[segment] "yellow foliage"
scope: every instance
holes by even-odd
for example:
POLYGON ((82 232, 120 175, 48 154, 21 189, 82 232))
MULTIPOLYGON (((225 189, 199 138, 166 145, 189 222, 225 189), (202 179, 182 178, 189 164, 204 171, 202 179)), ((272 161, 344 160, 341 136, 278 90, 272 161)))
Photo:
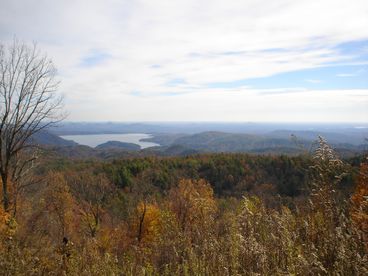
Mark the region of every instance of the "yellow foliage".
POLYGON ((0 208, 0 251, 3 247, 3 243, 4 239, 7 239, 12 238, 12 237, 15 233, 16 227, 17 225, 15 219, 12 217, 11 217, 9 213, 5 212, 3 208, 1 206, 0 208))
POLYGON ((71 195, 69 187, 64 177, 61 173, 52 173, 49 175, 48 186, 46 190, 41 201, 48 213, 48 222, 50 229, 50 231, 54 231, 60 241, 66 236, 70 235, 72 229, 71 229, 75 215, 74 208, 74 200, 72 195, 71 195))
POLYGON ((132 226, 132 232, 138 240, 140 242, 144 242, 149 243, 155 240, 159 233, 161 216, 161 212, 159 208, 156 204, 149 204, 145 202, 140 202, 137 207, 136 214, 133 219, 132 226))
POLYGON ((183 229, 196 225, 205 223, 211 219, 216 211, 217 207, 216 203, 214 199, 212 187, 204 179, 198 180, 183 179, 179 183, 178 187, 174 188, 170 191, 170 203, 172 211, 175 213, 183 229))
POLYGON ((17 225, 15 220, 7 211, 6 213, 2 207, 0 207, 0 237, 6 236, 7 237, 14 235, 16 228, 17 225))

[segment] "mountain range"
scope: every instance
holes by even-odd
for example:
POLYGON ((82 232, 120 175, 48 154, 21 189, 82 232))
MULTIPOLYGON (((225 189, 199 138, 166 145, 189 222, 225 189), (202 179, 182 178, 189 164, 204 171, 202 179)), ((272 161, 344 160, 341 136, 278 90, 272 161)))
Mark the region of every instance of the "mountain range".
POLYGON ((141 150, 140 146, 136 144, 116 141, 108 141, 93 148, 86 146, 78 145, 75 141, 66 140, 51 132, 44 131, 39 133, 33 137, 33 142, 53 149, 62 154, 75 157, 94 157, 134 156, 140 155, 144 156, 153 155, 169 156, 176 155, 190 155, 198 153, 215 152, 244 152, 258 154, 282 154, 295 155, 300 153, 312 151, 315 145, 315 142, 319 134, 326 138, 329 143, 339 152, 345 156, 352 156, 368 149, 364 141, 364 134, 360 133, 353 134, 332 133, 328 132, 324 133, 320 133, 315 131, 289 130, 276 130, 265 134, 230 133, 217 131, 208 131, 194 134, 172 133, 158 133, 149 138, 141 140, 157 143, 161 145, 158 147, 152 147, 141 150))

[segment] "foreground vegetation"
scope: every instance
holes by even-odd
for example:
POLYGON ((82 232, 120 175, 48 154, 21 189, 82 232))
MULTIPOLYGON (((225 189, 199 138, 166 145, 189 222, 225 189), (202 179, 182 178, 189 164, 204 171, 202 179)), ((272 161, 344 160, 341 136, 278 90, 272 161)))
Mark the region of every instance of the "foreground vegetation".
POLYGON ((113 162, 57 160, 45 160, 28 181, 12 200, 12 208, 8 213, 0 209, 0 275, 368 275, 368 223, 368 165, 364 158, 351 160, 350 164, 340 161, 322 139, 313 157, 253 156, 242 154, 222 154, 169 158, 140 158, 117 160, 113 162))

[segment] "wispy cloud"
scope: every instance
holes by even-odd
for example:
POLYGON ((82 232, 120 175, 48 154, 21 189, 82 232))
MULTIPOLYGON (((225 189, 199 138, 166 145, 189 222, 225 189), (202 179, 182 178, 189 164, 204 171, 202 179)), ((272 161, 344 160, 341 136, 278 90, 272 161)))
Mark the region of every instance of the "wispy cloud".
POLYGON ((361 69, 356 71, 355 71, 351 73, 340 73, 335 76, 339 77, 354 77, 358 76, 367 72, 367 70, 365 69, 361 69))
POLYGON ((314 79, 308 79, 304 81, 315 84, 322 83, 323 81, 322 80, 314 79))
POLYGON ((296 87, 294 88, 278 88, 270 89, 256 90, 258 95, 270 95, 274 96, 286 94, 303 93, 307 92, 308 90, 308 89, 301 87, 296 87))
POLYGON ((341 77, 353 77, 358 75, 355 73, 339 73, 341 74, 337 74, 336 76, 341 77))

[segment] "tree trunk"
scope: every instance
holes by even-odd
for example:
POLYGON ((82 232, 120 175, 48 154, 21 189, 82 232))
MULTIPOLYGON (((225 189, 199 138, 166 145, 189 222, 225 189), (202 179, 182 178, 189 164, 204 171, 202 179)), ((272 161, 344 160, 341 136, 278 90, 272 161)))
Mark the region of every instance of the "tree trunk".
POLYGON ((146 211, 146 203, 144 200, 144 208, 143 213, 140 219, 139 226, 138 235, 137 239, 138 237, 138 241, 140 244, 142 237, 143 225, 145 217, 146 211))
POLYGON ((4 211, 7 212, 9 211, 10 207, 9 197, 8 192, 8 178, 5 172, 1 174, 2 185, 3 199, 3 203, 4 211))

